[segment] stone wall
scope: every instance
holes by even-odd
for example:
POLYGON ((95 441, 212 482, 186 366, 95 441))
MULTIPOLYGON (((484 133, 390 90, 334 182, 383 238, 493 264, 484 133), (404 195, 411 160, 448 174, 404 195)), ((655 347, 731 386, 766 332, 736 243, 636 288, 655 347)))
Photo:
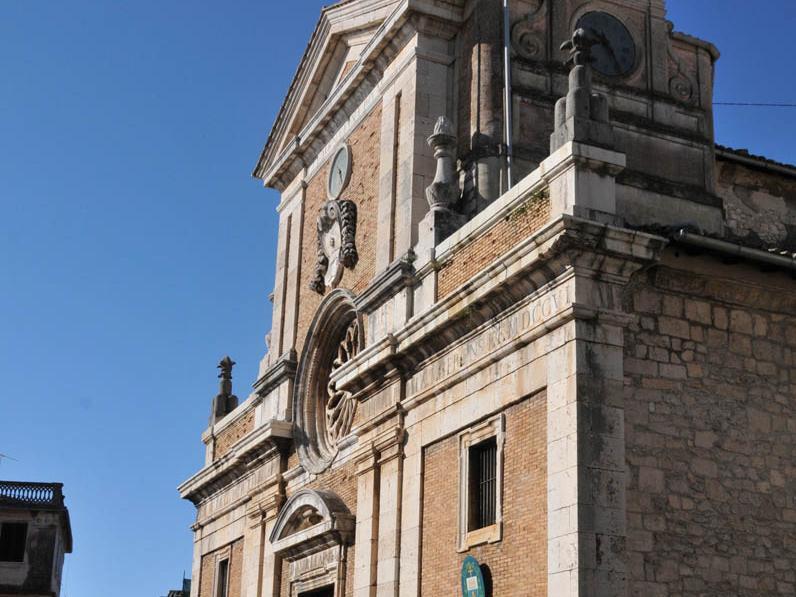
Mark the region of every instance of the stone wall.
MULTIPOLYGON (((349 184, 341 198, 353 201, 357 207, 356 245, 360 260, 353 270, 345 269, 339 286, 359 293, 369 285, 375 275, 376 225, 378 195, 381 117, 382 108, 380 103, 364 120, 348 139, 352 157, 352 171, 349 184)), ((328 161, 309 182, 306 191, 302 236, 296 350, 300 356, 309 326, 322 297, 308 287, 314 275, 317 256, 317 218, 320 208, 327 200, 327 181, 330 165, 328 161)))
POLYGON ((778 175, 731 161, 719 160, 717 164, 717 192, 722 198, 728 227, 733 234, 742 238, 751 237, 752 242, 759 241, 766 246, 788 248, 796 251, 796 178, 778 175))
POLYGON ((627 459, 629 470, 627 497, 629 577, 630 595, 647 597, 720 595, 747 596, 796 594, 796 350, 796 298, 791 281, 777 273, 764 274, 740 264, 729 268, 707 258, 670 257, 671 267, 657 267, 640 278, 629 299, 639 319, 627 329, 625 345, 625 386, 627 459))
POLYGON ((462 559, 469 553, 488 566, 493 580, 493 596, 547 597, 546 440, 546 400, 543 392, 506 410, 506 431, 504 453, 503 515, 504 523, 502 540, 493 544, 474 547, 464 554, 457 552, 458 525, 459 461, 459 444, 456 434, 425 448, 423 482, 423 527, 422 532, 421 595, 459 595, 459 577, 462 559))

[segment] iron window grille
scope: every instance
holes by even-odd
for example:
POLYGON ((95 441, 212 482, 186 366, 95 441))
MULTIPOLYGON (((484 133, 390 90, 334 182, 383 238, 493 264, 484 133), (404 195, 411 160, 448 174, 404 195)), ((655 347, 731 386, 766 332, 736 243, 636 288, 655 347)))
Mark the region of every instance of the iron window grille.
POLYGON ((469 451, 470 467, 470 518, 469 531, 491 526, 496 523, 497 503, 497 440, 494 436, 484 441, 471 447, 469 451))

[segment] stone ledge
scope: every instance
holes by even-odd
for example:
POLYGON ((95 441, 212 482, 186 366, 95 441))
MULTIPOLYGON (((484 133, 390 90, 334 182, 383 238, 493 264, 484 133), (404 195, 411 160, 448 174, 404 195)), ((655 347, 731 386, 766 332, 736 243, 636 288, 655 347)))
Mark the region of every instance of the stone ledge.
POLYGON ((266 371, 253 385, 253 389, 259 397, 263 397, 269 393, 283 382, 294 378, 297 368, 297 354, 293 348, 283 355, 270 367, 266 371))
POLYGON ((202 500, 210 496, 230 481, 238 477, 262 456, 271 449, 275 449, 278 442, 292 439, 293 433, 293 426, 290 422, 274 420, 270 420, 240 440, 227 454, 205 467, 178 487, 181 498, 189 500, 195 504, 199 504, 202 500))
POLYGON ((408 256, 390 264, 387 269, 377 276, 367 289, 354 299, 354 303, 359 311, 366 313, 371 312, 405 288, 414 286, 417 281, 414 268, 409 261, 408 256))
MULTIPOLYGON (((599 268, 602 276, 621 280, 634 268, 634 263, 657 260, 667 243, 666 239, 653 235, 563 215, 521 243, 450 295, 411 319, 403 329, 366 348, 353 360, 335 372, 334 380, 340 387, 357 394, 365 388, 370 389, 392 376, 394 372, 411 370, 424 360, 450 347, 452 342, 505 312, 549 283, 579 259, 584 262, 578 266, 589 270, 599 268), (588 258, 589 254, 601 255, 599 262, 588 258)), ((571 316, 594 316, 592 305, 579 303, 573 296, 571 316)))

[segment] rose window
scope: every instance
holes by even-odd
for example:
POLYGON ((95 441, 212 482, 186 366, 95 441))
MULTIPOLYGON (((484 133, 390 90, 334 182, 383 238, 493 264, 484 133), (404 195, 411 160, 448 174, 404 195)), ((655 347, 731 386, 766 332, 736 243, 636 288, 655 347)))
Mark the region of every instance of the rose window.
POLYGON ((350 434, 358 403, 351 394, 338 388, 332 379, 335 373, 355 357, 363 345, 363 334, 359 316, 353 303, 353 296, 347 291, 339 289, 331 292, 321 304, 310 327, 297 374, 297 383, 293 407, 297 446, 301 463, 307 471, 316 474, 328 468, 336 456, 342 441, 350 434))

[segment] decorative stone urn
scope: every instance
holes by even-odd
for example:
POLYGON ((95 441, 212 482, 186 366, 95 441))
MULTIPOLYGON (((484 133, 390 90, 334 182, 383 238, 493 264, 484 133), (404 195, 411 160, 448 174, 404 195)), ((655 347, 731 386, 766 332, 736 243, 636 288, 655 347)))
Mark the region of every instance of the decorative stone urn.
POLYGON ((434 152, 434 156, 437 161, 437 165, 434 182, 426 189, 426 197, 432 211, 439 208, 452 209, 459 199, 460 189, 455 164, 456 157, 457 140, 451 123, 444 115, 437 120, 433 134, 429 137, 427 142, 434 152))

